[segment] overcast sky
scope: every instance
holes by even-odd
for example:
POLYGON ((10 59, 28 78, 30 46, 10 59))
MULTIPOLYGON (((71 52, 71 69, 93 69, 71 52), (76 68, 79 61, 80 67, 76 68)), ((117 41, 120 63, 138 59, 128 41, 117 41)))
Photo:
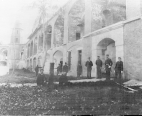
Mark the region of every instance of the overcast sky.
MULTIPOLYGON (((31 34, 33 26, 35 20, 38 15, 38 10, 36 9, 31 8, 30 5, 36 0, 0 0, 0 42, 4 44, 6 44, 10 43, 11 36, 12 32, 12 29, 17 21, 20 23, 21 31, 21 43, 26 43, 27 41, 28 36, 31 34)), ((60 5, 61 6, 65 4, 68 0, 57 0, 60 5)))

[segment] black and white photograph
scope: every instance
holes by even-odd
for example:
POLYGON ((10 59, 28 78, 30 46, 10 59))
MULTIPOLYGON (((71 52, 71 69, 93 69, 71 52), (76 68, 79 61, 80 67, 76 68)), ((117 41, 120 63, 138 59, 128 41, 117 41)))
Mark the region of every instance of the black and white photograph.
POLYGON ((102 116, 112 116, 135 115, 142 115, 142 0, 0 0, 0 116, 59 116, 87 115, 102 116))

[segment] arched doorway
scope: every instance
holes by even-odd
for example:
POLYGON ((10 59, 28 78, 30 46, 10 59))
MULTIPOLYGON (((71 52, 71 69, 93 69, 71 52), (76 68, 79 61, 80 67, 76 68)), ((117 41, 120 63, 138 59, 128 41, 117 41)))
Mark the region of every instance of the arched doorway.
POLYGON ((109 54, 109 56, 113 63, 112 70, 112 75, 110 76, 114 76, 114 70, 116 59, 116 52, 115 41, 114 40, 109 38, 106 38, 102 40, 98 43, 97 48, 97 56, 101 56, 100 57, 103 62, 103 69, 105 67, 104 62, 105 64, 106 54, 109 54))
POLYGON ((50 55, 48 54, 47 53, 46 58, 44 69, 44 73, 46 74, 49 74, 50 66, 50 55))
POLYGON ((55 52, 53 56, 54 62, 54 67, 55 71, 53 72, 57 72, 57 69, 56 69, 59 63, 61 63, 62 67, 63 65, 63 53, 62 52, 58 50, 58 51, 55 52))

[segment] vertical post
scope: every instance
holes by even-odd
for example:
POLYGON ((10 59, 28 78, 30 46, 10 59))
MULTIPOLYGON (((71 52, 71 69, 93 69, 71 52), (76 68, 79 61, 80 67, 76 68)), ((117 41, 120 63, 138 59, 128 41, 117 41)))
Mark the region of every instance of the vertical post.
POLYGON ((33 38, 33 55, 35 55, 35 49, 34 51, 35 47, 35 38, 33 38))
POLYGON ((63 44, 67 44, 68 42, 68 12, 65 13, 64 24, 64 37, 63 44))
POLYGON ((50 63, 50 75, 54 75, 54 63, 50 63))
POLYGON ((52 30, 51 39, 51 48, 54 48, 54 23, 52 26, 52 30))
POLYGON ((91 6, 91 0, 85 0, 85 35, 91 32, 91 15, 92 11, 91 6))

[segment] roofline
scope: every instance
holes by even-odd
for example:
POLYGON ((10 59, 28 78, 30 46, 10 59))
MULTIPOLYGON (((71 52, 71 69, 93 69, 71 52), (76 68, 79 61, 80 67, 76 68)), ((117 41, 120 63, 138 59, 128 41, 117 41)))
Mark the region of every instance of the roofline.
POLYGON ((38 30, 42 28, 43 24, 41 25, 37 28, 34 30, 35 31, 31 33, 33 34, 29 34, 31 35, 27 38, 30 39, 31 39, 38 30))
MULTIPOLYGON (((33 31, 35 32, 31 32, 33 33, 29 35, 31 36, 28 37, 29 41, 39 29, 41 29, 42 26, 48 24, 50 20, 51 21, 57 14, 58 16, 58 14, 62 8, 63 8, 73 0, 68 0, 68 2, 64 5, 61 7, 60 8, 55 14, 54 13, 52 17, 51 15, 51 17, 47 22, 46 20, 45 24, 39 25, 41 26, 37 28, 33 31)), ((26 44, 29 42, 28 40, 26 44)))
POLYGON ((51 21, 57 14, 58 16, 58 14, 62 8, 63 8, 73 0, 68 0, 68 2, 64 5, 61 7, 60 8, 54 15, 53 13, 53 15, 45 24, 49 23, 49 21, 51 21))

